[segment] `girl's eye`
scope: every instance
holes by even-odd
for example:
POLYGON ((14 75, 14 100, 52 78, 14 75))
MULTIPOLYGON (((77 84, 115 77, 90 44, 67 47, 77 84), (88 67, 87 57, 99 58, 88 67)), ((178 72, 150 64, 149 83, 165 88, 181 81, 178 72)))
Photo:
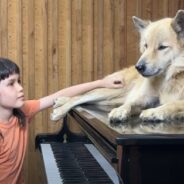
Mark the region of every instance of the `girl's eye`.
POLYGON ((14 82, 11 82, 7 85, 12 86, 14 85, 14 82))
POLYGON ((21 80, 19 78, 18 83, 21 84, 21 80))

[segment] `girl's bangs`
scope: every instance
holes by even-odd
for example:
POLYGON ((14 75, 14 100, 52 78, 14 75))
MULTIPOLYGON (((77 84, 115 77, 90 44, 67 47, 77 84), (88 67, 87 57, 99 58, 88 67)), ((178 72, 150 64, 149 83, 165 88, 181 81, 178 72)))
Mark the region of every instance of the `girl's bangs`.
POLYGON ((9 77, 10 75, 15 74, 20 74, 19 68, 15 63, 8 59, 2 58, 0 58, 0 80, 4 80, 4 79, 9 77))

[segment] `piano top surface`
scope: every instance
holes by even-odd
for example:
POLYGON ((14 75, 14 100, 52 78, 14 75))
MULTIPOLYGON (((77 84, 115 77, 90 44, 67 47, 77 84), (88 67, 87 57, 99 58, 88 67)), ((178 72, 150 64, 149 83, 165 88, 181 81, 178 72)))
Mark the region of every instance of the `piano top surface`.
POLYGON ((110 142, 114 144, 116 144, 116 136, 117 138, 120 134, 120 133, 114 130, 108 126, 108 120, 107 113, 103 111, 99 111, 99 110, 94 107, 96 106, 79 106, 75 108, 71 111, 73 112, 80 116, 82 118, 92 127, 102 135, 110 142))
POLYGON ((127 122, 122 125, 118 127, 111 127, 109 124, 108 116, 108 112, 103 111, 97 108, 96 106, 92 105, 84 105, 74 108, 72 111, 81 116, 86 121, 95 129, 108 139, 108 140, 114 144, 117 144, 117 142, 120 144, 125 142, 129 142, 129 144, 133 143, 138 140, 139 143, 144 144, 148 143, 152 142, 153 144, 153 140, 161 140, 160 143, 164 143, 166 142, 171 144, 173 140, 179 143, 180 144, 182 139, 182 144, 184 141, 184 121, 161 122, 142 122, 139 118, 138 116, 130 118, 127 122))

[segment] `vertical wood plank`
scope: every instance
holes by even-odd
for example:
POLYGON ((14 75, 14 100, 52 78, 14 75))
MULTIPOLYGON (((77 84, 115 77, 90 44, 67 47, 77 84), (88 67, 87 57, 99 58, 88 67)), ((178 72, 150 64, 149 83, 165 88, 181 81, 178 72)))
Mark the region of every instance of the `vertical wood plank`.
POLYGON ((59 51, 58 55, 59 63, 59 87, 62 88, 66 87, 70 85, 71 85, 71 0, 61 0, 63 1, 58 1, 58 8, 59 6, 58 13, 59 18, 58 27, 58 37, 59 51))
MULTIPOLYGON (((60 75, 59 77, 59 73, 58 46, 58 0, 54 0, 52 1, 48 1, 48 94, 50 94, 58 90, 59 89, 58 82, 60 75)), ((48 127, 47 131, 52 132, 56 131, 56 123, 54 123, 50 121, 50 117, 51 109, 49 109, 47 113, 49 115, 47 116, 48 122, 48 127)))
POLYGON ((82 0, 82 82, 84 82, 92 80, 93 76, 93 1, 91 0, 82 0))
POLYGON ((94 72, 94 79, 101 78, 103 75, 103 30, 104 32, 103 26, 103 22, 104 6, 104 0, 98 1, 100 0, 94 0, 94 10, 93 8, 94 16, 94 36, 93 41, 94 49, 93 54, 94 72))
POLYGON ((152 15, 152 5, 153 1, 151 0, 141 0, 141 18, 146 19, 150 19, 151 21, 152 15))
POLYGON ((152 7, 152 20, 157 20, 161 18, 162 17, 167 17, 168 15, 168 11, 169 7, 168 6, 169 0, 165 0, 159 1, 161 0, 155 0, 154 2, 153 0, 152 7))
POLYGON ((71 13, 72 11, 72 18, 71 16, 72 23, 71 30, 72 34, 71 38, 72 40, 71 45, 72 43, 71 59, 72 71, 71 76, 72 74, 72 85, 77 84, 79 84, 82 80, 82 1, 80 0, 79 0, 72 1, 72 5, 71 3, 72 8, 71 13))
MULTIPOLYGON (((28 97, 31 99, 35 98, 35 64, 35 24, 34 9, 35 7, 34 0, 26 0, 28 1, 27 21, 28 21, 27 26, 28 26, 27 31, 26 29, 28 35, 27 36, 27 40, 28 44, 27 46, 28 68, 28 77, 29 75, 28 81, 29 89, 33 89, 28 91, 28 97)), ((26 76, 26 73, 25 74, 26 76)))
MULTIPOLYGON (((28 0, 23 0, 25 1, 21 1, 22 11, 22 35, 19 36, 22 36, 22 46, 23 44, 22 53, 22 61, 23 59, 22 66, 22 84, 24 88, 24 94, 26 99, 28 99, 29 91, 29 71, 28 54, 28 35, 27 37, 28 29, 28 0)), ((30 145, 28 143, 26 156, 24 162, 24 168, 23 170, 25 183, 28 183, 29 173, 29 159, 31 156, 29 154, 29 149, 30 145)))
POLYGON ((2 57, 7 57, 8 53, 8 4, 7 0, 1 0, 0 3, 0 45, 1 43, 0 49, 0 53, 2 57))
POLYGON ((29 32, 28 27, 28 0, 26 0, 21 2, 22 4, 22 31, 20 36, 22 36, 22 84, 24 88, 24 94, 26 98, 27 100, 29 96, 29 68, 28 51, 28 35, 27 33, 29 32))
POLYGON ((132 6, 132 3, 138 4, 139 1, 136 0, 136 2, 133 0, 129 0, 131 1, 127 1, 126 6, 127 10, 126 15, 126 42, 126 55, 127 55, 126 59, 125 63, 126 62, 124 66, 127 66, 134 65, 137 61, 139 53, 139 45, 137 44, 138 42, 139 36, 137 32, 135 30, 134 25, 132 21, 132 17, 133 15, 137 15, 139 11, 138 10, 136 6, 132 6))
POLYGON ((109 74, 113 72, 114 60, 114 51, 113 32, 113 28, 114 10, 114 1, 109 0, 105 0, 104 3, 104 26, 103 49, 103 75, 105 75, 109 74))
MULTIPOLYGON (((94 0, 0 0, 0 56, 8 57, 16 62, 20 66, 22 73, 21 73, 26 99, 35 99, 71 85, 100 78, 107 74, 119 69, 136 63, 139 56, 139 35, 135 30, 132 21, 132 16, 135 15, 145 19, 149 19, 156 20, 168 16, 173 17, 178 9, 184 9, 184 0, 94 0)), ((38 171, 35 164, 32 160, 37 160, 34 145, 35 134, 43 132, 55 132, 60 128, 61 123, 55 124, 49 120, 50 113, 52 109, 38 114, 34 119, 30 127, 30 132, 28 148, 28 152, 25 163, 26 177, 26 183, 43 183, 41 179, 41 172, 38 171)), ((74 129, 77 127, 71 125, 74 129)))
POLYGON ((22 15, 22 4, 21 0, 19 0, 17 1, 16 12, 17 16, 15 21, 16 23, 17 30, 16 31, 16 46, 15 51, 16 49, 16 60, 19 64, 21 72, 21 77, 22 75, 23 70, 22 72, 23 59, 23 53, 22 51, 23 47, 22 42, 23 42, 22 38, 23 40, 22 36, 23 32, 22 34, 22 24, 23 26, 22 20, 23 16, 22 15))
POLYGON ((125 36, 125 23, 124 19, 125 15, 125 1, 119 0, 118 0, 114 2, 114 21, 113 19, 114 25, 114 56, 113 60, 114 66, 114 71, 116 71, 122 68, 125 60, 125 51, 126 47, 125 40, 124 34, 125 36))
POLYGON ((8 41, 7 39, 8 43, 8 57, 14 61, 20 66, 19 63, 19 61, 17 61, 17 33, 18 27, 17 23, 19 11, 18 13, 18 0, 8 0, 8 41))
POLYGON ((184 9, 184 1, 182 0, 178 0, 172 1, 174 0, 169 0, 168 4, 169 2, 169 16, 171 17, 175 16, 175 15, 177 11, 177 10, 182 9, 184 9))

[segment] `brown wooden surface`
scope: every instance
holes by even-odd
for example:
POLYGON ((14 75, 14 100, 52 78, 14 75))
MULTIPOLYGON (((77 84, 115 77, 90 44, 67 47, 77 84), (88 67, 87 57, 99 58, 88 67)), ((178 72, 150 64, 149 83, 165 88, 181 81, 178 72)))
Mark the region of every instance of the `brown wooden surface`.
POLYGON ((81 129, 82 133, 88 137, 88 138, 95 146, 108 161, 116 170, 118 166, 117 163, 117 154, 116 145, 117 147, 116 139, 120 134, 115 131, 109 127, 107 125, 108 121, 107 114, 102 111, 98 111, 95 106, 89 106, 91 105, 82 107, 84 106, 77 107, 73 109, 68 113, 67 117, 68 121, 70 117, 70 123, 74 121, 77 126, 81 129))
POLYGON ((81 116, 88 124, 102 135, 111 143, 115 145, 117 144, 116 141, 116 137, 121 134, 119 134, 119 133, 109 127, 108 125, 109 119, 108 121, 107 113, 105 113, 101 111, 96 110, 94 106, 94 109, 93 106, 86 106, 82 107, 78 107, 73 109, 72 111, 81 116))
MULTIPOLYGON (((123 67, 130 65, 135 64, 139 56, 138 35, 134 29, 131 18, 134 15, 147 19, 151 19, 155 20, 167 16, 174 16, 177 10, 184 8, 184 0, 0 0, 0 56, 8 57, 18 63, 22 71, 21 76, 25 94, 27 99, 34 99, 51 93, 65 87, 75 84, 100 78, 123 67)), ((49 116, 50 110, 38 114, 35 118, 30 127, 30 134, 27 158, 25 163, 26 175, 26 183, 42 183, 36 163, 37 158, 34 147, 34 136, 40 132, 53 132, 60 128, 61 123, 54 123, 49 120, 49 116)))

